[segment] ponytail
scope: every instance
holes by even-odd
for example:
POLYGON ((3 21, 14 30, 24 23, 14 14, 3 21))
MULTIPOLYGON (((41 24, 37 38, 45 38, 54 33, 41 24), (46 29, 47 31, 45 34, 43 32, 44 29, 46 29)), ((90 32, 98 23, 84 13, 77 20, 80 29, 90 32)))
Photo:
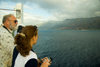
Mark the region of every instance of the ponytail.
POLYGON ((28 41, 26 36, 24 35, 26 34, 20 33, 16 35, 15 38, 16 49, 20 52, 21 55, 24 56, 28 55, 30 50, 32 50, 28 47, 32 47, 28 45, 29 43, 29 41, 28 41))

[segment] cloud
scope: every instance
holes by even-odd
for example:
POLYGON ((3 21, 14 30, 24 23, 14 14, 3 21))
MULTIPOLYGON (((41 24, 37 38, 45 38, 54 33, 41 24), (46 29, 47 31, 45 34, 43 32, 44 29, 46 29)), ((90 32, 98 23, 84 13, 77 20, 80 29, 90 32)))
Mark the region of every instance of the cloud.
POLYGON ((100 11, 98 11, 96 12, 95 13, 96 16, 100 16, 100 11))
POLYGON ((47 21, 41 16, 36 15, 27 13, 24 13, 24 17, 25 15, 24 19, 24 23, 22 24, 29 25, 38 25, 39 26, 43 24, 43 22, 47 21))
MULTIPOLYGON (((100 0, 10 0, 8 1, 16 3, 20 2, 24 4, 25 5, 26 5, 28 2, 29 6, 24 6, 26 7, 26 9, 32 10, 36 7, 37 8, 38 6, 38 9, 46 10, 44 11, 47 12, 52 15, 47 18, 49 20, 57 20, 55 21, 60 20, 62 20, 72 18, 84 18, 89 17, 100 16, 98 13, 99 10, 100 12, 100 0)), ((4 0, 0 0, 2 1, 4 0)))
POLYGON ((100 0, 29 0, 31 1, 28 0, 28 2, 30 2, 34 4, 35 3, 36 4, 47 11, 52 14, 51 18, 53 18, 53 17, 57 19, 55 20, 59 19, 57 20, 61 19, 62 20, 68 18, 78 18, 91 17, 96 16, 95 12, 100 11, 100 0))
POLYGON ((39 6, 35 5, 33 7, 29 7, 33 5, 27 5, 31 3, 28 3, 24 5, 24 9, 28 9, 24 11, 24 24, 27 25, 31 25, 29 24, 34 25, 38 25, 38 26, 42 25, 45 21, 46 23, 47 19, 46 20, 44 16, 39 14, 41 11, 42 13, 43 14, 42 10, 43 11, 39 6), (41 10, 40 11, 40 9, 41 9, 41 10), (28 10, 28 11, 27 12, 27 10, 28 10), (38 13, 38 11, 39 11, 39 12, 38 13))
MULTIPOLYGON (((24 24, 24 25, 37 25, 40 26, 42 23, 46 21, 43 17, 43 16, 40 15, 34 14, 34 12, 32 12, 33 10, 36 9, 37 7, 34 7, 34 9, 32 7, 30 7, 30 5, 26 5, 26 4, 24 6, 25 11, 24 11, 23 16, 24 16, 23 19, 24 22, 20 24, 24 24), (27 11, 27 10, 29 10, 27 11)), ((0 5, 0 9, 14 9, 16 7, 16 4, 12 6, 12 5, 9 4, 13 4, 10 2, 8 4, 7 2, 2 2, 2 3, 0 1, 1 5, 0 5)), ((14 15, 16 14, 15 11, 6 11, 6 10, 0 10, 0 25, 2 21, 2 19, 4 15, 7 15, 7 14, 14 14, 14 15)), ((20 19, 19 22, 20 22, 20 19)), ((14 4, 14 3, 13 3, 14 4)))

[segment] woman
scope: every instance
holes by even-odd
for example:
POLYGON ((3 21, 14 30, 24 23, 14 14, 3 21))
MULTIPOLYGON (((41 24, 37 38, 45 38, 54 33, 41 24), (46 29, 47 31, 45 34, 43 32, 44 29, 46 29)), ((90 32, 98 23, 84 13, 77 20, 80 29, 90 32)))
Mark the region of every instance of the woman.
POLYGON ((21 31, 21 33, 17 34, 15 37, 15 41, 16 47, 14 48, 13 57, 12 63, 12 67, 47 67, 50 65, 50 60, 46 57, 42 59, 42 62, 40 66, 39 66, 40 62, 39 64, 38 59, 36 54, 33 50, 32 52, 32 46, 36 44, 38 37, 38 30, 36 26, 30 26, 32 25, 24 27, 21 31))

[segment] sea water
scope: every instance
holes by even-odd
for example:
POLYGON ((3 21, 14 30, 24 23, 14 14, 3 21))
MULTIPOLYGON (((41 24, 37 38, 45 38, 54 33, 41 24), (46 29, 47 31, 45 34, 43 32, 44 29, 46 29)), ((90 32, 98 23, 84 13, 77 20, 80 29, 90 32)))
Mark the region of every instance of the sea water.
POLYGON ((100 67, 100 31, 90 30, 91 31, 87 30, 39 30, 39 36, 37 44, 33 47, 34 50, 37 54, 39 58, 42 58, 48 56, 46 57, 51 57, 53 58, 52 63, 50 67, 100 67))

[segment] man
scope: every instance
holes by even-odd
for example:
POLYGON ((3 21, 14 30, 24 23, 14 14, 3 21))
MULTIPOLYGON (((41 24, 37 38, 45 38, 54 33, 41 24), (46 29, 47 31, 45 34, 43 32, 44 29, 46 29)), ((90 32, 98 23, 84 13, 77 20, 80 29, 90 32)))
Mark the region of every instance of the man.
POLYGON ((0 67, 11 67, 12 56, 13 52, 14 44, 14 39, 12 35, 12 32, 16 29, 18 21, 16 19, 14 15, 10 14, 9 15, 5 15, 3 18, 3 21, 2 19, 3 26, 0 27, 0 67))

